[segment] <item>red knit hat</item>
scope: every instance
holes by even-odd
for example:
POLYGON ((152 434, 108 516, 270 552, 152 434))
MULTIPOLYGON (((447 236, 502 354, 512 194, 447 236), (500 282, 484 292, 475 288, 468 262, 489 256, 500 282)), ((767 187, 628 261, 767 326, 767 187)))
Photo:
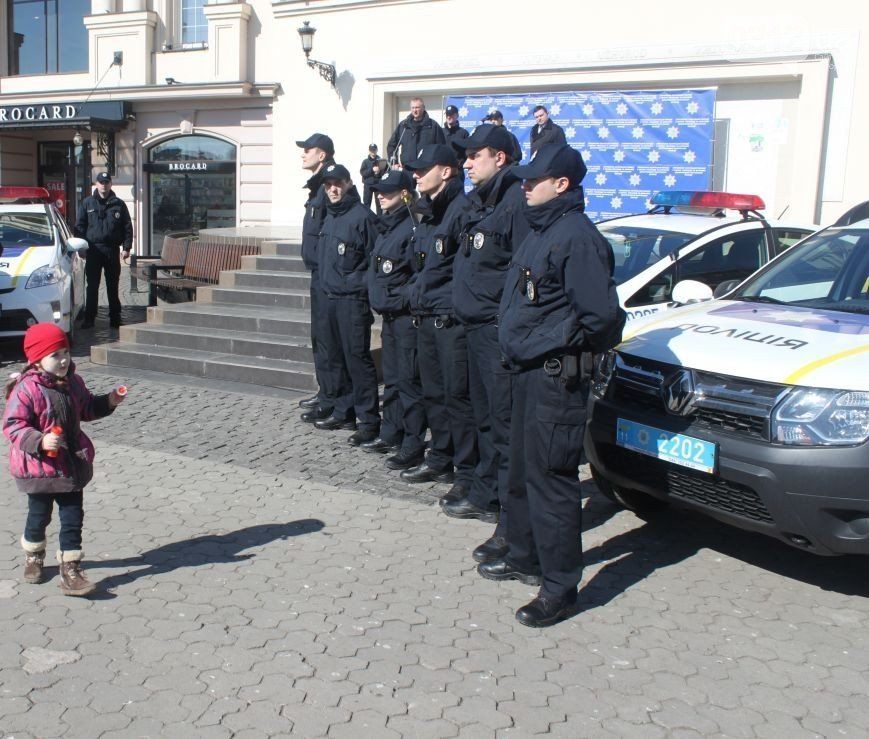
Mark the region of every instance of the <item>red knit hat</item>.
POLYGON ((27 329, 24 338, 24 352, 29 364, 35 364, 45 357, 60 349, 70 349, 69 342, 67 336, 63 330, 54 324, 48 323, 39 323, 27 329))

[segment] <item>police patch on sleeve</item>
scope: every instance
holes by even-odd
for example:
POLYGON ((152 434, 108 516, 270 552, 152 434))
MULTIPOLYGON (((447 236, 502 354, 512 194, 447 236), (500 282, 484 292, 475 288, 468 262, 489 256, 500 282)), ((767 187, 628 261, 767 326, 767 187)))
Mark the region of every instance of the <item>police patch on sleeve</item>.
POLYGON ((444 244, 443 239, 439 238, 435 242, 435 251, 439 254, 443 254, 444 248, 444 244))
POLYGON ((382 264, 382 270, 384 274, 390 274, 393 270, 393 264, 390 259, 385 259, 382 264))
POLYGON ((474 235, 473 242, 473 247, 476 249, 480 249, 483 247, 485 240, 485 236, 482 232, 478 232, 474 235))
POLYGON ((114 216, 116 219, 120 219, 120 212, 118 211, 117 210, 114 214, 114 216))
POLYGON ((343 256, 344 255, 346 251, 346 247, 345 243, 341 242, 339 242, 337 246, 337 252, 339 256, 343 256))

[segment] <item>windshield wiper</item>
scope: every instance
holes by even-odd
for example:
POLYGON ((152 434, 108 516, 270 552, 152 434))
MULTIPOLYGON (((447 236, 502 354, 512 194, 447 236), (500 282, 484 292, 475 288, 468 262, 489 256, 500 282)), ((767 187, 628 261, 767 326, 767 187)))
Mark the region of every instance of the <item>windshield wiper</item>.
POLYGON ((728 299, 738 301, 762 303, 784 305, 788 305, 788 302, 767 296, 748 296, 743 295, 734 297, 728 299))

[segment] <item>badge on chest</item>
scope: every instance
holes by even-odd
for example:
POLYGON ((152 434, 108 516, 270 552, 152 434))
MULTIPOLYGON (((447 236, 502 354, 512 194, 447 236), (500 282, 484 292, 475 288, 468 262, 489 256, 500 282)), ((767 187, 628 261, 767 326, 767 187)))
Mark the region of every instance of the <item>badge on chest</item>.
POLYGON ((343 256, 346 252, 346 244, 343 242, 339 242, 337 246, 337 252, 339 256, 343 256))

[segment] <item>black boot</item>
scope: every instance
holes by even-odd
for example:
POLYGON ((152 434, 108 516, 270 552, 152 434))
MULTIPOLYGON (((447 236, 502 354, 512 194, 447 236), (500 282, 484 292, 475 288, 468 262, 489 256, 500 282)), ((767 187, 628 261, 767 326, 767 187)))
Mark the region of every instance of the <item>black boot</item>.
POLYGON ((517 610, 516 619, 525 626, 536 628, 546 627, 557 623, 573 615, 576 611, 576 593, 558 598, 538 595, 535 599, 517 610))
POLYGON ((446 503, 441 507, 443 512, 449 517, 465 519, 477 519, 486 522, 495 523, 498 521, 499 513, 498 509, 486 509, 480 508, 470 502, 467 498, 446 503))
POLYGON ((442 506, 448 503, 455 502, 465 499, 468 494, 468 488, 460 483, 456 483, 439 499, 439 504, 442 506))
POLYGON ((416 452, 408 453, 400 451, 386 459, 385 464, 388 469, 395 470, 406 470, 417 466, 423 462, 425 453, 421 450, 416 452))
POLYGON ((439 482, 448 483, 452 483, 455 475, 451 469, 439 470, 430 467, 427 462, 423 461, 422 463, 413 468, 404 470, 401 474, 401 478, 407 482, 412 483, 439 482))
POLYGON ((509 549, 506 538, 498 536, 493 536, 485 542, 474 549, 472 556, 474 560, 481 563, 495 560, 502 559, 508 554, 509 549))
POLYGON ((341 419, 332 415, 324 419, 315 421, 314 425, 317 429, 324 430, 356 430, 356 424, 354 420, 341 419))
POLYGON ((524 572, 516 568, 503 558, 482 563, 477 568, 478 573, 484 578, 497 581, 506 580, 517 580, 527 585, 538 586, 542 585, 542 576, 538 573, 534 573, 524 572))
POLYGON ((361 449, 367 452, 380 453, 390 453, 399 451, 400 445, 395 444, 384 440, 384 439, 377 435, 374 439, 364 442, 359 445, 361 449))
POLYGON ((370 430, 359 430, 352 434, 348 439, 348 443, 354 446, 360 446, 366 443, 370 443, 378 438, 378 432, 372 429, 370 430))
POLYGON ((320 407, 316 407, 303 413, 302 413, 300 417, 303 422, 310 423, 314 423, 320 420, 326 419, 330 417, 332 412, 329 410, 324 409, 320 407))
POLYGON ((314 396, 300 400, 298 403, 299 407, 308 410, 313 409, 319 407, 320 403, 319 396, 315 394, 314 396))

